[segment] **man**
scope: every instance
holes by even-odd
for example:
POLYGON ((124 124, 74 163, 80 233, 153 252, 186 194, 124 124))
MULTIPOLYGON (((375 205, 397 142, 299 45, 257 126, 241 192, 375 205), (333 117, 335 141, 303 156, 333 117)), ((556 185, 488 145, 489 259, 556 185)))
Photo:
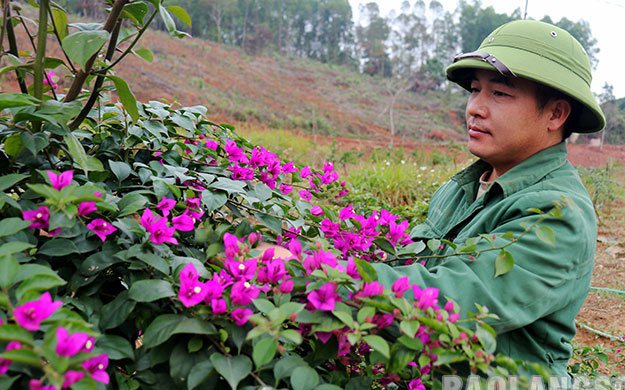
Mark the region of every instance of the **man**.
MULTIPOLYGON (((486 251, 476 258, 466 255, 453 255, 454 250, 445 245, 436 254, 450 254, 445 258, 429 258, 425 264, 393 267, 379 263, 375 264, 381 282, 388 286, 402 276, 408 276, 412 283, 440 289, 441 295, 460 303, 462 315, 475 310, 475 302, 488 308, 500 318, 490 323, 498 333, 496 350, 514 358, 543 363, 559 375, 566 376, 566 365, 573 352, 569 343, 575 334, 574 320, 588 292, 594 261, 596 238, 596 219, 592 203, 576 171, 567 160, 565 140, 571 131, 585 133, 599 131, 605 124, 605 118, 590 89, 591 69, 588 57, 580 44, 567 32, 553 25, 536 21, 521 20, 503 25, 490 34, 475 52, 458 55, 447 69, 447 78, 470 91, 466 111, 469 150, 480 159, 445 183, 433 196, 426 222, 416 227, 412 233, 414 239, 442 238, 461 244, 468 238, 486 234, 494 239, 494 247, 510 242, 502 235, 511 232, 521 240, 506 248, 514 257, 514 265, 508 273, 495 277, 495 264, 499 251, 486 251), (555 244, 541 240, 535 229, 523 235, 525 228, 539 221, 541 217, 533 208, 547 212, 564 197, 569 200, 560 218, 547 218, 538 225, 554 232, 555 244)), ((485 239, 478 244, 478 251, 492 247, 485 239)))

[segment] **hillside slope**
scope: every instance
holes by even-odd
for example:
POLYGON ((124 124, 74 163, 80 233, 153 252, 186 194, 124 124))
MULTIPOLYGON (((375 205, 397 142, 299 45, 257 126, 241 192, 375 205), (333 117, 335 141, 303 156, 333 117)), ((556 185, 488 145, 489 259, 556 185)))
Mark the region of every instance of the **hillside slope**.
MULTIPOLYGON (((158 31, 149 31, 142 40, 142 45, 154 51, 154 61, 149 63, 132 56, 127 57, 117 69, 117 74, 125 78, 140 101, 157 100, 176 101, 183 105, 208 105, 211 119, 231 123, 250 122, 261 127, 294 129, 318 135, 330 135, 386 141, 390 133, 390 120, 387 108, 392 98, 387 89, 388 80, 362 75, 352 69, 322 64, 314 61, 278 56, 250 56, 237 49, 194 38, 178 40, 158 31)), ((426 138, 443 139, 459 139, 462 124, 460 116, 464 99, 460 93, 427 92, 423 95, 407 92, 399 96, 394 107, 394 122, 398 141, 419 140, 426 138)), ((2 90, 15 90, 16 86, 12 81, 14 75, 3 75, 0 85, 2 90)), ((67 80, 61 87, 69 86, 67 80)))

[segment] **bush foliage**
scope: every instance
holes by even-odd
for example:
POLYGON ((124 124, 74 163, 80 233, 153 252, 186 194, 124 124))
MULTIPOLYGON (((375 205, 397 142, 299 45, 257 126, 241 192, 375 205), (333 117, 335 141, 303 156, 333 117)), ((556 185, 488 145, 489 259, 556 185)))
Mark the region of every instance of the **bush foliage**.
POLYGON ((100 60, 97 53, 107 47, 131 54, 137 38, 158 13, 173 35, 179 35, 171 16, 188 19, 181 7, 166 7, 159 1, 113 1, 106 24, 76 25, 71 35, 62 9, 41 1, 39 34, 56 36, 65 50, 66 60, 46 58, 38 51, 30 60, 13 55, 13 63, 1 71, 16 71, 19 83, 34 83, 20 94, 0 94, 0 297, 1 387, 96 389, 107 384, 115 388, 234 388, 353 389, 391 386, 414 389, 439 386, 443 372, 505 374, 543 369, 494 354, 495 334, 485 321, 491 316, 484 307, 469 319, 458 319, 458 306, 438 295, 438 291, 400 279, 391 286, 380 286, 370 261, 414 262, 427 244, 410 240, 409 224, 383 209, 362 215, 340 201, 349 192, 330 162, 316 169, 281 160, 277 155, 238 136, 230 126, 210 122, 203 106, 177 108, 155 101, 139 105, 123 80, 111 75, 112 49, 100 60), (62 64, 77 71, 75 81, 65 95, 58 92, 48 69, 62 64), (120 103, 97 100, 107 82, 116 88, 120 103), (135 30, 120 34, 121 19, 129 19, 135 30))

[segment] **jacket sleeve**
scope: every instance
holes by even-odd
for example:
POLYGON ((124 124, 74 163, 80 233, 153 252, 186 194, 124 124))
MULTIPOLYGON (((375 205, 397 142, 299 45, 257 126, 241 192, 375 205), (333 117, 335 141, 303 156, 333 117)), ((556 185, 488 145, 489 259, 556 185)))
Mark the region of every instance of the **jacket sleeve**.
MULTIPOLYGON (((468 311, 475 311, 475 303, 488 307, 491 312, 498 315, 500 319, 489 322, 499 334, 522 327, 563 307, 574 299, 579 299, 580 294, 587 294, 588 284, 575 281, 587 281, 593 269, 596 233, 593 228, 594 216, 587 208, 571 204, 563 209, 562 218, 549 218, 542 221, 539 225, 549 227, 555 234, 555 245, 548 244, 539 239, 535 229, 527 233, 517 242, 505 248, 514 256, 514 266, 510 272, 495 278, 495 260, 499 250, 485 251, 474 260, 466 255, 455 255, 442 259, 432 259, 436 264, 427 268, 419 264, 394 267, 381 263, 374 264, 380 282, 388 286, 402 276, 407 276, 412 283, 422 286, 439 288, 441 296, 452 299, 461 306, 461 317, 466 317, 468 311)), ((499 226, 487 233, 496 237, 494 247, 500 247, 510 242, 502 237, 505 233, 512 232, 516 238, 530 225, 538 221, 541 216, 524 210, 512 208, 506 211, 499 226)), ((492 248, 491 244, 481 240, 477 250, 492 248)), ((536 204, 545 204, 545 199, 536 198, 536 204)), ((525 204, 531 204, 532 199, 526 199, 525 204)), ((551 208, 545 207, 544 212, 551 208)))

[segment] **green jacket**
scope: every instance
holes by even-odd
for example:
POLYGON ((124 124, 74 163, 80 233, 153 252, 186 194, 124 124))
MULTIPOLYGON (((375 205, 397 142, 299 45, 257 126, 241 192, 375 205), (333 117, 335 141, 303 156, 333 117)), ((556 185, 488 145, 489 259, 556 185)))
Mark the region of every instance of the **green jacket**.
MULTIPOLYGON (((576 170, 566 159, 566 145, 562 143, 537 153, 499 177, 482 197, 475 199, 480 176, 489 166, 481 160, 459 173, 441 187, 433 196, 427 220, 412 231, 413 239, 445 238, 456 243, 462 243, 468 238, 486 234, 496 236, 495 246, 508 242, 501 235, 511 231, 517 237, 526 225, 534 222, 540 217, 527 209, 536 208, 546 212, 552 209, 554 202, 566 197, 572 201, 563 211, 561 219, 548 218, 540 224, 551 228, 555 234, 555 246, 541 241, 534 230, 506 249, 514 256, 515 264, 510 272, 494 278, 496 251, 485 252, 473 261, 467 256, 458 255, 440 259, 428 259, 425 265, 417 264, 393 267, 380 263, 374 264, 381 282, 388 286, 401 276, 408 276, 412 283, 440 289, 441 296, 451 298, 461 306, 461 317, 469 311, 475 311, 475 303, 486 306, 501 319, 490 322, 497 332, 497 351, 514 358, 544 363, 560 375, 565 375, 567 363, 572 354, 570 340, 576 335, 574 320, 589 290, 596 246, 596 218, 593 206, 576 170)), ((483 240, 478 244, 478 250, 491 246, 483 240)), ((446 247, 436 253, 453 253, 453 249, 446 247)))

